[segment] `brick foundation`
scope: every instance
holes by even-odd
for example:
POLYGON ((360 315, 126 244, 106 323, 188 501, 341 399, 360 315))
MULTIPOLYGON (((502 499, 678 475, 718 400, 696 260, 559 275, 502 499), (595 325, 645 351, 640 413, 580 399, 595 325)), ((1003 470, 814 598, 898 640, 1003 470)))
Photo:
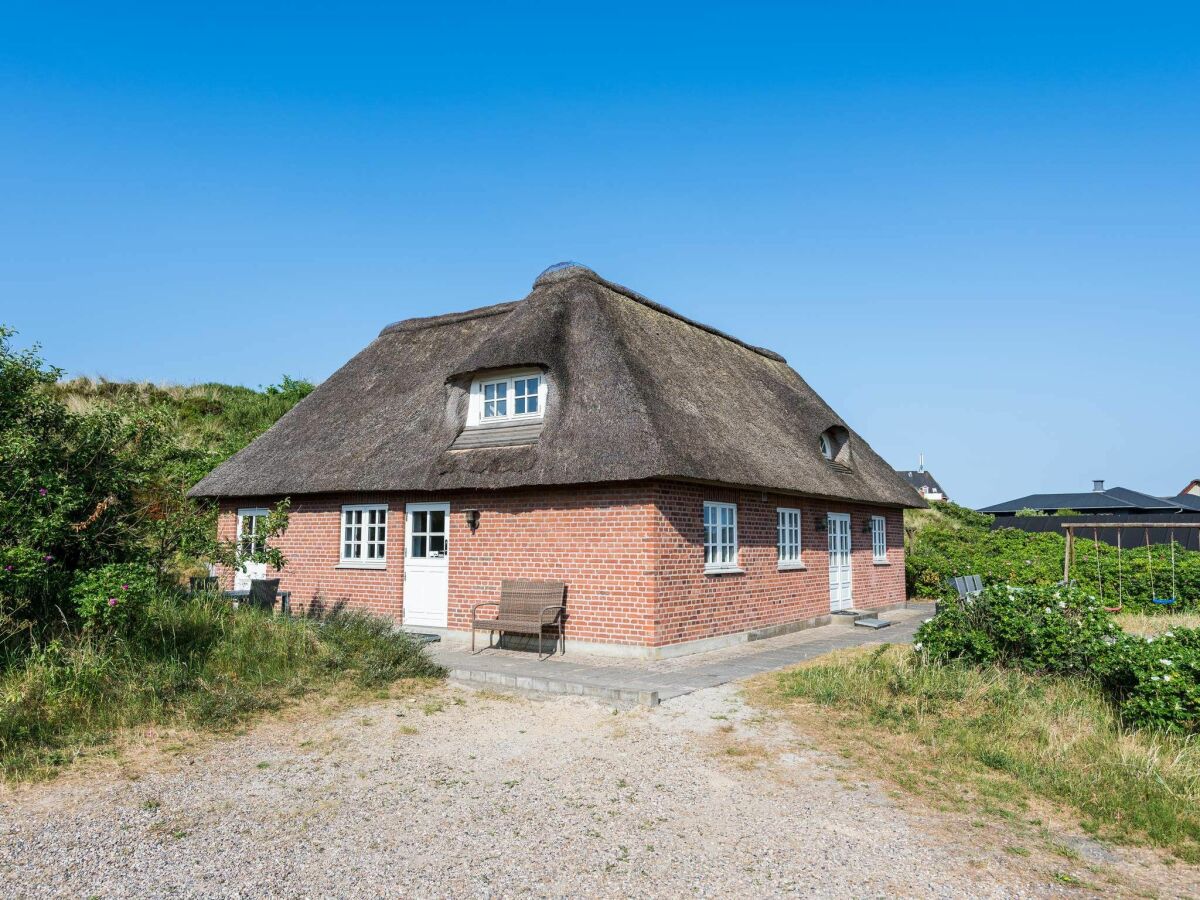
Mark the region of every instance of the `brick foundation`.
MULTIPOLYGON (((639 483, 487 492, 455 492, 443 496, 390 493, 304 496, 293 498, 288 532, 277 542, 289 562, 281 573, 270 572, 292 596, 293 609, 350 607, 403 621, 404 513, 406 502, 450 502, 448 627, 465 631, 471 603, 497 597, 502 577, 557 578, 568 584, 568 640, 604 644, 663 647, 804 621, 830 613, 826 534, 817 527, 827 512, 851 513, 853 604, 858 609, 892 606, 904 601, 903 528, 901 510, 813 501, 767 493, 666 482, 639 483), (388 503, 387 568, 378 570, 339 568, 341 506, 354 503, 388 503), (705 575, 703 561, 703 502, 707 500, 737 503, 740 574, 705 575), (780 570, 776 561, 776 507, 801 508, 803 570, 780 570), (888 565, 874 563, 867 523, 873 514, 887 516, 888 565), (480 509, 479 529, 472 535, 461 510, 480 509)), ((236 509, 272 505, 275 498, 244 498, 222 502, 218 533, 227 540, 236 534, 236 509)), ((232 572, 222 572, 226 587, 232 584, 232 572)))

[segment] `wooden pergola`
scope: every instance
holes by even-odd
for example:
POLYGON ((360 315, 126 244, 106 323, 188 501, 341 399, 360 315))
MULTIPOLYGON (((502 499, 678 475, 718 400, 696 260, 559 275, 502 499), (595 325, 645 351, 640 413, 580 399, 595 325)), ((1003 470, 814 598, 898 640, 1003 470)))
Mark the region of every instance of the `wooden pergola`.
POLYGON ((1195 522, 1183 523, 1160 522, 1136 523, 1123 523, 1073 522, 1069 523, 1063 522, 1061 527, 1066 530, 1066 539, 1064 559, 1064 582, 1070 582, 1070 570, 1074 560, 1074 550, 1075 530, 1080 529, 1087 531, 1091 530, 1098 533, 1099 529, 1127 529, 1144 530, 1148 536, 1149 529, 1155 528, 1173 530, 1200 529, 1200 523, 1195 522))

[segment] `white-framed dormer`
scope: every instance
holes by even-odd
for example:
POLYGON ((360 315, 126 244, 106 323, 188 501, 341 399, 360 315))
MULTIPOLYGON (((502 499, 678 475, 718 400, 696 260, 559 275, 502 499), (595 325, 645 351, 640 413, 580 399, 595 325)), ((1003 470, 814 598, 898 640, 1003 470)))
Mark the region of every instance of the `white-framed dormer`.
POLYGON ((467 428, 497 426, 539 422, 544 418, 547 402, 547 380, 542 370, 535 368, 526 368, 492 373, 474 378, 471 385, 466 424, 467 428))

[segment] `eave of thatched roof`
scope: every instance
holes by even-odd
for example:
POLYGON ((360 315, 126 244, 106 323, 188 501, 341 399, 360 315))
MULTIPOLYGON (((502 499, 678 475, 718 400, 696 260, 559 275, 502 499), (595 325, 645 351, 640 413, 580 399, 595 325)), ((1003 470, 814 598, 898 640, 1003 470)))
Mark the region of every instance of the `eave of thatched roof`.
POLYGON ((194 486, 192 496, 266 496, 351 491, 445 491, 657 479, 677 479, 746 486, 811 496, 908 507, 925 505, 918 495, 851 429, 849 467, 833 466, 819 454, 818 435, 832 426, 849 427, 778 354, 748 344, 679 315, 578 265, 547 270, 525 299, 471 311, 394 323, 264 434, 194 486), (463 431, 470 381, 478 372, 534 366, 544 371, 550 393, 542 429, 528 443, 451 449, 463 431))

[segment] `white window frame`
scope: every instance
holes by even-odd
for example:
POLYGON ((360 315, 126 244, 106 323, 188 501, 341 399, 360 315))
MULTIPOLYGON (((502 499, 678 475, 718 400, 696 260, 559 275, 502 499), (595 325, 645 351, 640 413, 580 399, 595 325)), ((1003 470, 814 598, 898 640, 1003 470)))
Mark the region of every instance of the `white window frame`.
POLYGON ((386 568, 388 535, 391 525, 391 518, 387 504, 348 504, 342 506, 339 522, 339 559, 338 568, 382 569, 386 568), (346 554, 348 544, 359 547, 362 555, 356 556, 346 554), (346 529, 352 527, 361 529, 356 537, 347 539, 346 529), (347 523, 348 515, 361 512, 361 522, 347 523), (383 523, 370 521, 371 517, 383 512, 383 523), (372 529, 383 529, 382 539, 372 535, 372 529), (376 556, 367 556, 373 547, 376 552, 376 556))
POLYGON ((873 561, 877 564, 888 564, 887 547, 887 538, 886 534, 887 524, 886 516, 874 515, 871 519, 871 532, 873 561))
POLYGON ((257 549, 262 549, 264 542, 263 537, 258 534, 258 520, 264 519, 270 514, 270 510, 263 508, 239 508, 237 512, 236 534, 235 539, 239 555, 243 554, 243 525, 244 519, 249 518, 254 521, 252 528, 252 545, 249 552, 253 553, 257 549))
POLYGON ((737 506, 732 503, 705 501, 703 505, 704 557, 704 574, 722 574, 743 572, 738 563, 737 506), (729 521, 722 521, 725 513, 729 513, 729 521), (710 511, 714 521, 710 524, 710 511))
POLYGON ((802 511, 797 508, 777 507, 777 550, 779 570, 798 570, 807 568, 803 562, 802 511), (793 531, 795 543, 791 541, 793 531))
POLYGON ((543 420, 545 414, 547 399, 547 380, 544 372, 539 369, 521 369, 476 379, 472 384, 469 400, 467 422, 467 427, 488 427, 543 420), (533 377, 538 378, 537 407, 537 412, 516 413, 516 382, 533 377), (484 417, 484 388, 488 385, 506 384, 506 414, 501 416, 484 417))

